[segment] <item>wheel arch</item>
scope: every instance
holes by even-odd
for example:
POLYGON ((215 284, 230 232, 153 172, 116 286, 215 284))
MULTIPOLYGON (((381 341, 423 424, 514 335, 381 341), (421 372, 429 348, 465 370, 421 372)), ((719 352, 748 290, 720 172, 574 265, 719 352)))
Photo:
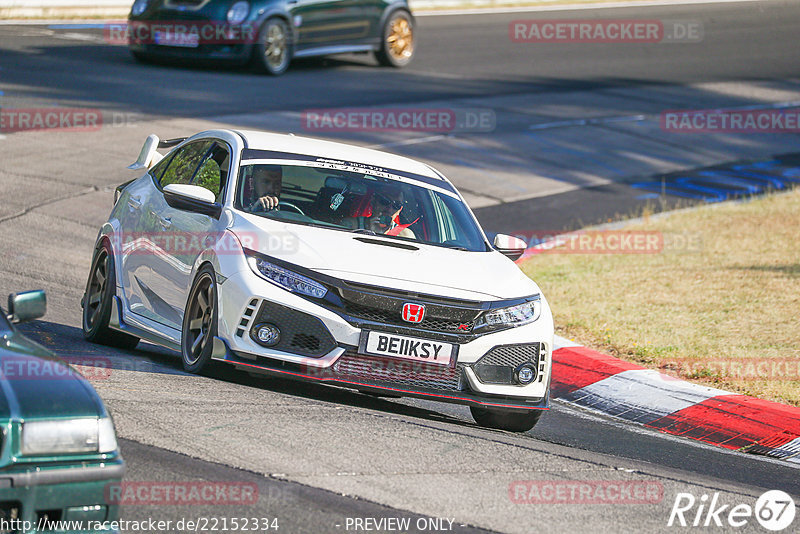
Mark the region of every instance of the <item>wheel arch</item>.
POLYGON ((394 2, 386 6, 381 16, 378 27, 380 32, 379 37, 382 42, 383 38, 383 29, 388 19, 394 14, 399 11, 405 11, 410 16, 412 23, 416 24, 416 19, 407 2, 403 1, 394 2))
POLYGON ((193 287, 201 270, 206 266, 210 266, 214 273, 214 280, 217 285, 217 310, 221 312, 221 301, 219 293, 220 278, 226 278, 222 273, 224 269, 223 263, 220 259, 218 253, 211 247, 203 250, 195 259, 191 272, 189 285, 186 289, 186 300, 184 303, 184 311, 188 304, 188 300, 193 287))
MULTIPOLYGON (((290 13, 286 10, 276 6, 271 8, 270 8, 263 14, 258 17, 254 23, 258 31, 258 35, 260 35, 262 29, 268 20, 275 18, 281 19, 287 24, 292 36, 292 41, 295 46, 297 42, 298 32, 293 23, 290 13)), ((253 50, 254 50, 257 43, 253 43, 253 50)))
POLYGON ((123 287, 121 275, 122 271, 120 259, 121 255, 120 244, 117 238, 120 234, 118 221, 114 220, 103 223, 99 231, 93 249, 93 254, 107 241, 111 250, 111 255, 114 263, 115 281, 115 294, 119 295, 119 290, 123 287))

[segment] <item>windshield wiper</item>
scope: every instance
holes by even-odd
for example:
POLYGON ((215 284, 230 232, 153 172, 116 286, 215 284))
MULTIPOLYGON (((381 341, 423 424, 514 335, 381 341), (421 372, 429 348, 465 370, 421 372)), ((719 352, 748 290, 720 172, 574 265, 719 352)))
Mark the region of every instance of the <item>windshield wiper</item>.
POLYGON ((350 231, 351 233, 355 233, 368 235, 373 236, 378 235, 374 231, 367 229, 355 229, 350 231))

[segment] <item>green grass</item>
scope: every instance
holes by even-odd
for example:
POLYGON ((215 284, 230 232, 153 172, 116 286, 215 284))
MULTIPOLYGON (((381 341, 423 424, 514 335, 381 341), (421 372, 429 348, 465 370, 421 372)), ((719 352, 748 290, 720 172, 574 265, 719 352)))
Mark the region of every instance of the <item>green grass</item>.
POLYGON ((800 383, 796 374, 768 371, 766 379, 745 373, 745 378, 729 370, 729 364, 770 366, 780 362, 800 362, 800 190, 683 211, 626 226, 625 231, 658 231, 667 239, 685 235, 700 245, 689 249, 671 249, 652 254, 539 254, 522 264, 523 270, 540 284, 553 309, 558 334, 586 345, 639 364, 712 386, 800 406, 800 383))

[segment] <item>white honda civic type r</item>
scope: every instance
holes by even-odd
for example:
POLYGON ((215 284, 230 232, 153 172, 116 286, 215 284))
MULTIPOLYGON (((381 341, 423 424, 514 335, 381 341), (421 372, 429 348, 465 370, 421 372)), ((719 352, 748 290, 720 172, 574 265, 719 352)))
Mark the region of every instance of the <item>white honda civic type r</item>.
POLYGON ((442 174, 425 164, 397 155, 325 141, 259 132, 211 130, 183 139, 164 141, 149 135, 133 168, 145 174, 118 187, 111 215, 99 232, 83 302, 83 333, 89 341, 131 348, 142 338, 179 351, 187 372, 212 374, 216 360, 243 370, 346 387, 379 396, 409 396, 468 405, 479 425, 515 431, 529 431, 549 404, 553 326, 551 311, 538 286, 512 262, 524 252, 525 241, 500 234, 489 241, 458 191, 442 174), (165 157, 157 150, 172 148, 165 157))

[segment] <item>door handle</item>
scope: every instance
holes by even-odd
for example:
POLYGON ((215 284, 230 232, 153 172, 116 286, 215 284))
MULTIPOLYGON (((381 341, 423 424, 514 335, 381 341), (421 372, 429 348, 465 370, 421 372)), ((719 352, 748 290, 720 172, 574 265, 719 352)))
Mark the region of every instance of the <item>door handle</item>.
POLYGON ((166 230, 170 228, 171 226, 171 218, 169 217, 159 217, 159 221, 162 228, 166 230))
POLYGON ((135 196, 131 196, 130 198, 129 196, 128 204, 131 208, 136 209, 140 209, 142 202, 141 204, 141 199, 139 196, 133 197, 135 196))

